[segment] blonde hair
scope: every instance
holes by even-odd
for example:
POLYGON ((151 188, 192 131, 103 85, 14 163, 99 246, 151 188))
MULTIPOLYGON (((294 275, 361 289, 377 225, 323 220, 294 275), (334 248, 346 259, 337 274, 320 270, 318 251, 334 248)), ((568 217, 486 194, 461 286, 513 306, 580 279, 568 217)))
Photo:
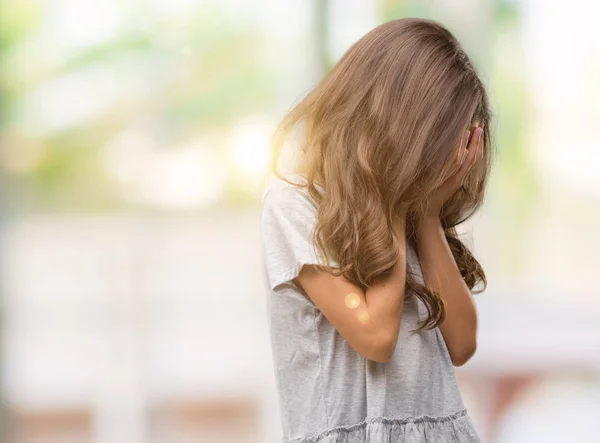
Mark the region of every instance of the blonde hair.
MULTIPOLYGON (((271 167, 278 177, 285 180, 277 166, 283 142, 298 124, 304 124, 301 172, 307 179, 305 184, 290 183, 297 186, 305 186, 319 208, 314 241, 322 256, 335 258, 340 268, 321 267, 334 275, 342 275, 365 290, 380 276, 391 272, 399 258, 399 246, 392 227, 402 207, 408 208, 407 241, 415 248, 415 218, 426 211, 433 191, 452 173, 452 164, 464 132, 477 124, 485 127, 483 157, 469 173, 463 187, 443 206, 440 216, 447 240, 462 275, 470 290, 481 280, 485 290, 487 282, 483 269, 457 235, 455 227, 473 215, 482 204, 491 165, 490 113, 486 91, 472 64, 454 36, 438 22, 422 19, 406 18, 386 23, 372 30, 352 46, 324 79, 286 115, 275 134, 271 167)), ((412 293, 421 299, 429 313, 418 329, 438 327, 445 317, 445 306, 439 294, 416 281, 407 263, 406 294, 412 293)))

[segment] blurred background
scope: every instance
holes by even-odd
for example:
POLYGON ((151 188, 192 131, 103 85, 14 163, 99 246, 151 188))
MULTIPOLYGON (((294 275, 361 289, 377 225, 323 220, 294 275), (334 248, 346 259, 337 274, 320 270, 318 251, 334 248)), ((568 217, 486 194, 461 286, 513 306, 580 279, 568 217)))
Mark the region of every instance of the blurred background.
POLYGON ((407 16, 434 18, 445 24, 460 38, 488 86, 495 114, 494 133, 498 152, 485 208, 464 226, 465 237, 488 274, 489 290, 476 296, 481 316, 478 354, 457 371, 465 402, 485 442, 600 442, 600 26, 600 5, 586 0, 286 0, 2 0, 0 8, 1 71, 0 185, 2 408, 0 435, 8 443, 135 443, 278 442, 281 435, 270 348, 259 240, 259 213, 271 133, 284 112, 316 83, 354 41, 381 22, 407 16))

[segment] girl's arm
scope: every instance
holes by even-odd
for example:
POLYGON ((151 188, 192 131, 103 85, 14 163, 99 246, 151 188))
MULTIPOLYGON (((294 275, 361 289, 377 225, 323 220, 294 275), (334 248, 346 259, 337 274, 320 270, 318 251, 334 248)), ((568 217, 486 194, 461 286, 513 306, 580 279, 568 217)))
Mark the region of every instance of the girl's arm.
POLYGON ((477 312, 470 290, 462 277, 446 240, 440 219, 441 207, 459 188, 471 168, 481 159, 483 154, 482 127, 477 127, 472 134, 467 129, 460 147, 456 161, 456 171, 437 191, 427 213, 420 218, 417 235, 417 249, 425 283, 440 294, 446 305, 446 318, 440 328, 454 366, 460 366, 467 362, 476 351, 477 312))
POLYGON ((395 229, 400 250, 399 259, 393 271, 390 275, 380 279, 364 291, 343 276, 336 277, 311 265, 304 265, 295 281, 305 292, 356 352, 367 359, 379 362, 389 361, 394 353, 398 339, 405 289, 406 265, 406 246, 405 237, 406 217, 401 217, 395 229))
POLYGON ((462 277, 446 240, 440 219, 436 216, 426 216, 420 222, 417 240, 418 252, 425 283, 440 294, 446 304, 446 318, 440 326, 441 331, 452 361, 455 366, 461 366, 472 357, 476 350, 477 313, 475 304, 469 288, 462 277))

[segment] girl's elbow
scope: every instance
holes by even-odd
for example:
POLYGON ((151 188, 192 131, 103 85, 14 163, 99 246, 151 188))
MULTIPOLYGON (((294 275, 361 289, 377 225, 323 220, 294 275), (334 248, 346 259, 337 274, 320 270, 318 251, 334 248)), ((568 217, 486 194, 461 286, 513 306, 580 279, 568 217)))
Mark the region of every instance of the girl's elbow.
POLYGON ((385 347, 387 348, 378 349, 370 353, 367 359, 373 361, 380 363, 385 363, 390 361, 394 355, 395 349, 391 347, 385 347))
POLYGON ((476 351, 477 347, 476 341, 474 340, 464 345, 459 349, 453 351, 455 352, 450 352, 450 356, 452 363, 455 367, 459 367, 464 365, 466 363, 472 358, 476 351))
POLYGON ((381 363, 385 363, 391 360, 396 350, 397 338, 397 334, 382 334, 371 341, 371 345, 368 354, 364 357, 370 360, 381 363))

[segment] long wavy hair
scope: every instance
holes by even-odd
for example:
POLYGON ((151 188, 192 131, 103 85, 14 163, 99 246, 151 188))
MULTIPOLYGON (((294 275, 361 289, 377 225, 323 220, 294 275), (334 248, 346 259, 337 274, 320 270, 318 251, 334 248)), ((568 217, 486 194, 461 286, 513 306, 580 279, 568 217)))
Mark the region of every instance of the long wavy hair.
MULTIPOLYGON (((406 18, 385 23, 369 32, 350 48, 327 76, 286 115, 275 133, 271 168, 276 176, 296 186, 306 187, 318 208, 314 239, 316 248, 327 265, 320 267, 335 276, 342 275, 365 290, 379 277, 390 273, 401 256, 393 227, 401 208, 408 208, 405 241, 416 249, 416 220, 426 211, 433 192, 452 174, 461 139, 466 130, 484 125, 483 157, 470 171, 463 185, 443 206, 440 216, 446 238, 464 281, 471 290, 479 281, 484 283, 480 293, 487 288, 486 276, 481 266, 457 235, 456 227, 474 214, 482 205, 492 159, 490 128, 491 114, 485 89, 474 67, 457 40, 446 28, 432 20, 406 18), (307 179, 302 183, 289 182, 278 169, 281 148, 292 131, 300 125, 303 129, 299 172, 307 179), (329 257, 337 261, 338 267, 331 267, 329 257)), ((429 314, 417 330, 434 328, 444 321, 445 305, 439 293, 417 282, 407 262, 406 294, 415 294, 424 304, 429 314)))

